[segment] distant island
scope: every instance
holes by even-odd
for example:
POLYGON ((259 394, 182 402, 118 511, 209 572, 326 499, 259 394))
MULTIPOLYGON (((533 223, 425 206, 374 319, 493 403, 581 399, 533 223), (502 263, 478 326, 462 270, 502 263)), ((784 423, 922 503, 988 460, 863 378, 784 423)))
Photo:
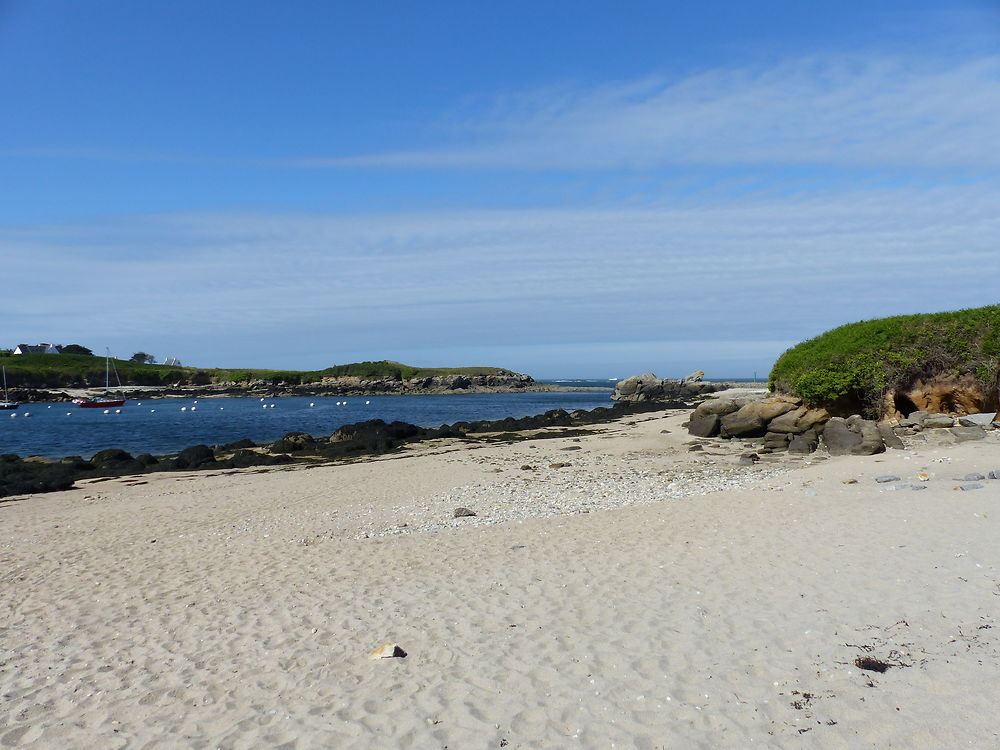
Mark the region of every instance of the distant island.
MULTIPOLYGON (((198 395, 206 396, 420 394, 458 392, 501 392, 578 390, 536 381, 529 375, 498 367, 423 368, 386 360, 336 365, 320 370, 284 370, 249 368, 200 368, 150 363, 133 360, 111 359, 110 391, 127 395, 131 393, 140 394, 145 398, 198 395)), ((67 400, 85 393, 106 390, 106 360, 102 356, 64 353, 0 354, 12 395, 25 402, 67 400)))

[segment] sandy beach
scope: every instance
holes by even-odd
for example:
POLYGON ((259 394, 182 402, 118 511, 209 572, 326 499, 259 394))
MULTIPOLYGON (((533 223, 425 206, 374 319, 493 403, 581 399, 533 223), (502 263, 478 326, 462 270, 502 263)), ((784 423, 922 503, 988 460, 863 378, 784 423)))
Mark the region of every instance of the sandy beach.
POLYGON ((765 456, 757 465, 740 465, 743 444, 704 439, 696 451, 681 424, 690 412, 666 412, 588 428, 588 434, 483 447, 438 443, 370 461, 330 467, 156 475, 81 483, 73 490, 0 504, 0 695, 0 746, 39 748, 746 748, 988 748, 1000 746, 1000 728, 992 718, 1000 697, 1000 545, 1000 480, 964 478, 1000 468, 1000 434, 962 445, 929 429, 902 449, 871 457, 765 456), (373 648, 396 642, 406 658, 369 659, 373 648), (859 657, 890 666, 883 673, 858 667, 859 657), (477 515, 454 518, 461 506, 477 515))

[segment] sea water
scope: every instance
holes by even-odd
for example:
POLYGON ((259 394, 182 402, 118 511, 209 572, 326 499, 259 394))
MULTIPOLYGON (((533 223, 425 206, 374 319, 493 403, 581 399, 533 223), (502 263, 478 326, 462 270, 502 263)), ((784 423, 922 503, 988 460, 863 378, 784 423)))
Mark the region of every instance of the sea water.
POLYGON ((103 409, 80 408, 71 403, 26 403, 14 412, 0 412, 0 454, 37 455, 54 458, 76 455, 88 458, 100 449, 121 448, 135 455, 148 452, 156 455, 173 453, 196 444, 219 445, 246 438, 258 443, 271 442, 292 431, 326 437, 343 425, 377 418, 389 422, 396 420, 430 428, 459 421, 491 420, 539 414, 552 409, 577 410, 611 405, 610 391, 559 392, 401 396, 320 396, 260 398, 134 399, 117 408, 103 409))

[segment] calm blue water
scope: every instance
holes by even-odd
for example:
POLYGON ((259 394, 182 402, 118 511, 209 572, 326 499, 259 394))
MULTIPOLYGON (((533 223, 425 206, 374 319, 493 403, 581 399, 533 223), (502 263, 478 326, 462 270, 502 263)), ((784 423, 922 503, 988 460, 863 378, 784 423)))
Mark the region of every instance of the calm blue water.
POLYGON ((342 425, 371 419, 398 420, 428 427, 454 422, 529 416, 560 407, 569 411, 611 405, 610 392, 533 393, 345 397, 284 397, 265 400, 242 398, 130 400, 121 409, 121 413, 104 414, 102 409, 82 409, 67 403, 27 403, 11 414, 0 412, 0 452, 56 458, 72 455, 88 457, 105 448, 120 448, 135 454, 146 452, 157 454, 173 453, 195 444, 223 444, 245 438, 261 443, 276 440, 288 432, 299 431, 318 436, 329 435, 342 425))

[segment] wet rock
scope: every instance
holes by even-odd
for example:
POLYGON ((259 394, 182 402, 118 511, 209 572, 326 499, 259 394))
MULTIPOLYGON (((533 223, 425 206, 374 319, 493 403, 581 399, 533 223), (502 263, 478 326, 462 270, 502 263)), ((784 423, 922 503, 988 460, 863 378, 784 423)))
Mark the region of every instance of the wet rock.
POLYGON ((198 445, 183 449, 171 463, 170 461, 170 467, 175 470, 181 470, 196 469, 211 464, 215 464, 215 455, 213 450, 205 445, 198 445))

